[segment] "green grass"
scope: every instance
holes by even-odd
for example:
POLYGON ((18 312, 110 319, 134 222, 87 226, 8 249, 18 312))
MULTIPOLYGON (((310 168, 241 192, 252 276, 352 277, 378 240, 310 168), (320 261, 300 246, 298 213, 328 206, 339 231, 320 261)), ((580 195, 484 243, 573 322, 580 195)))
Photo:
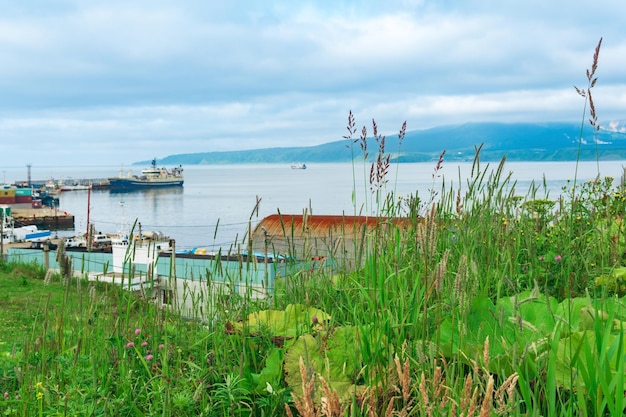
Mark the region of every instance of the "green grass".
POLYGON ((288 277, 273 300, 255 301, 226 294, 211 306, 216 314, 209 322, 187 320, 116 287, 52 275, 46 283, 44 269, 35 265, 1 263, 0 359, 0 410, 7 415, 286 415, 286 405, 292 414, 318 412, 323 397, 336 399, 335 414, 380 415, 391 412, 413 415, 453 415, 484 412, 525 415, 613 415, 624 409, 621 393, 625 368, 623 341, 626 314, 624 261, 626 250, 623 219, 626 197, 610 177, 579 185, 574 202, 567 184, 562 195, 549 198, 535 190, 519 198, 502 165, 492 169, 477 162, 473 176, 463 193, 442 187, 436 205, 414 207, 419 198, 387 198, 379 214, 401 218, 417 209, 424 217, 369 231, 363 261, 350 271, 304 270, 288 277), (312 386, 301 382, 314 376, 312 386))
MULTIPOLYGON (((388 161, 383 138, 373 126, 378 158, 363 157, 363 175, 371 171, 370 188, 352 191, 355 213, 360 211, 359 200, 369 212, 401 220, 358 232, 352 259, 336 264, 352 266, 347 270, 305 269, 278 280, 276 295, 268 300, 254 300, 231 293, 213 294, 212 301, 197 298, 197 318, 204 311, 214 312, 207 320, 188 320, 117 287, 52 276, 45 282, 45 271, 34 265, 0 263, 0 323, 0 414, 8 416, 73 415, 132 416, 224 416, 341 415, 474 416, 501 415, 528 416, 621 415, 624 411, 626 300, 626 226, 622 217, 626 209, 626 194, 614 178, 601 178, 581 184, 574 174, 558 196, 549 196, 541 182, 521 191, 506 171, 505 159, 495 168, 481 164, 479 147, 470 178, 456 189, 443 182, 437 190, 444 153, 435 167, 430 195, 397 197, 387 179, 388 161)), ((350 114, 348 142, 366 152, 366 129, 355 143, 355 121, 350 114)), ((590 98, 597 51, 584 98, 590 98)))

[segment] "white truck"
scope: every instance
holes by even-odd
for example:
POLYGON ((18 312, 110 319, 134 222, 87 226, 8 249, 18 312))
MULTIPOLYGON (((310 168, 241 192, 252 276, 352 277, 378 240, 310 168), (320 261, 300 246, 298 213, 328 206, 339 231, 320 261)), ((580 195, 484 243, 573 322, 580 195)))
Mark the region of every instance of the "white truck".
POLYGON ((86 247, 86 241, 83 237, 77 236, 73 236, 75 237, 68 237, 64 239, 64 246, 67 248, 77 248, 86 247))

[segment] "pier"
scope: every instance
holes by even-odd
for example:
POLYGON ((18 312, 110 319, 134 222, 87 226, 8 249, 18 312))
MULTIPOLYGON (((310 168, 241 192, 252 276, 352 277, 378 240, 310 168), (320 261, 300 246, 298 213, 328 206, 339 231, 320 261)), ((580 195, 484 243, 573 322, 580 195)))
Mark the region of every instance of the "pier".
POLYGON ((52 179, 48 180, 28 180, 16 181, 16 185, 22 187, 38 189, 47 189, 51 191, 56 190, 62 191, 66 186, 69 191, 73 187, 90 187, 95 190, 98 189, 108 189, 110 185, 107 178, 93 178, 87 179, 83 178, 79 179, 68 178, 66 179, 62 179, 56 180, 52 179))
POLYGON ((32 206, 27 204, 11 204, 12 215, 16 224, 21 226, 30 225, 34 225, 40 228, 55 230, 70 230, 74 229, 74 215, 59 209, 45 206, 38 208, 32 208, 32 206))

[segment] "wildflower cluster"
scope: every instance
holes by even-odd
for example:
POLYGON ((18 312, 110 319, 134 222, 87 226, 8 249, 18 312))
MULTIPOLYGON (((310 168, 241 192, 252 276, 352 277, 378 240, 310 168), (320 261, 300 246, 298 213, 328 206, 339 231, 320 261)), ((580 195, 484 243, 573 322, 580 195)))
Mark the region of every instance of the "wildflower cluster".
POLYGON ((151 361, 155 358, 151 351, 148 347, 149 343, 146 339, 141 340, 141 329, 137 328, 134 332, 134 336, 135 336, 134 340, 130 340, 126 345, 126 349, 132 349, 138 354, 142 356, 145 361, 151 361), (142 349, 140 351, 139 347, 142 349))

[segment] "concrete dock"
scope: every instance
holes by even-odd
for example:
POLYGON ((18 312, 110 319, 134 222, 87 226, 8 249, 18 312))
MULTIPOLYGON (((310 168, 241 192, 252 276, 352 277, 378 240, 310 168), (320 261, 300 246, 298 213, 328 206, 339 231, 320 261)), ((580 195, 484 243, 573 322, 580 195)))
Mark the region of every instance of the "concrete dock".
POLYGON ((40 208, 33 208, 27 204, 11 204, 11 210, 16 226, 31 225, 35 225, 39 228, 57 230, 69 230, 74 228, 74 215, 59 209, 45 206, 40 208))

